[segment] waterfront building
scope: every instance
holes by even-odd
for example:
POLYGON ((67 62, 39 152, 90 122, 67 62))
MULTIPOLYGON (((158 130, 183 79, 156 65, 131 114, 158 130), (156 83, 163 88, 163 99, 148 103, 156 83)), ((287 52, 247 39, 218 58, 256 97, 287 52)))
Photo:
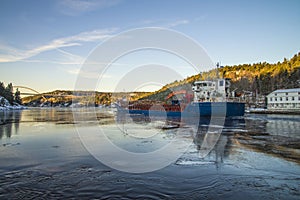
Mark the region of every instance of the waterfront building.
POLYGON ((300 88, 296 88, 292 89, 282 89, 276 90, 271 93, 268 95, 267 96, 267 106, 268 110, 300 110, 300 88))

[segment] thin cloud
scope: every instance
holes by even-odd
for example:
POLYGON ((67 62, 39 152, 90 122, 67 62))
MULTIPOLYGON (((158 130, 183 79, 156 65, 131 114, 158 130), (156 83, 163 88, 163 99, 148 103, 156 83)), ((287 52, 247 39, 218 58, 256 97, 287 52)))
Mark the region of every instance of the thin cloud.
POLYGON ((59 0, 58 7, 60 12, 65 15, 72 16, 76 16, 86 12, 94 11, 94 10, 107 8, 118 5, 120 2, 121 4, 121 0, 61 0, 60 2, 59 0))
POLYGON ((167 24, 167 26, 165 27, 169 28, 173 28, 178 26, 181 25, 189 24, 191 22, 188 20, 180 20, 167 24))
MULTIPOLYGON (((100 41, 108 38, 113 36, 117 29, 105 29, 101 30, 97 30, 86 32, 79 33, 79 34, 67 37, 60 38, 53 40, 47 44, 39 46, 33 49, 27 50, 18 49, 10 46, 2 45, 0 43, 0 62, 14 62, 26 59, 37 55, 43 52, 44 52, 61 48, 66 47, 79 46, 83 44, 81 43, 87 42, 100 41)), ((66 54, 66 52, 63 53, 66 54)), ((71 56, 74 57, 74 55, 71 56)))
POLYGON ((84 60, 84 58, 78 55, 76 55, 61 49, 54 49, 59 52, 60 52, 63 57, 64 58, 56 60, 40 59, 26 59, 20 60, 20 62, 33 63, 47 63, 63 65, 81 65, 84 60))
MULTIPOLYGON (((94 70, 86 71, 79 68, 73 68, 75 69, 71 69, 65 70, 70 74, 71 74, 83 77, 85 78, 96 79, 100 78, 99 72, 98 71, 100 70, 94 70)), ((101 78, 111 78, 112 76, 107 74, 103 74, 102 76, 101 74, 101 78)))
POLYGON ((30 59, 24 59, 26 60, 22 60, 19 62, 30 63, 47 63, 62 65, 72 65, 72 66, 76 65, 80 65, 81 62, 75 61, 60 61, 46 60, 30 59))
POLYGON ((64 55, 69 61, 70 62, 62 62, 59 64, 78 64, 76 65, 82 64, 82 63, 84 59, 84 58, 78 55, 76 55, 61 49, 55 49, 64 55))
POLYGON ((162 27, 168 28, 172 28, 182 25, 190 24, 191 22, 188 20, 184 19, 171 22, 168 20, 153 20, 149 19, 147 20, 143 20, 138 23, 139 24, 134 24, 133 26, 139 25, 140 26, 146 26, 148 25, 162 27))

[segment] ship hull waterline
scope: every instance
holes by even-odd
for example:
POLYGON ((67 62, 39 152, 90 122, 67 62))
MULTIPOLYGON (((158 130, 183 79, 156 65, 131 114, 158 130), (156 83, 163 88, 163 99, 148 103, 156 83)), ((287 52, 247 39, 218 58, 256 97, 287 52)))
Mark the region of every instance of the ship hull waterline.
MULTIPOLYGON (((241 102, 198 102, 196 103, 192 103, 187 105, 183 111, 172 111, 149 109, 150 110, 136 109, 127 109, 122 110, 127 112, 130 114, 136 115, 155 116, 179 117, 192 117, 203 116, 207 117, 212 116, 225 117, 244 116, 245 110, 245 104, 241 102)), ((120 107, 118 107, 118 110, 120 110, 120 107)))

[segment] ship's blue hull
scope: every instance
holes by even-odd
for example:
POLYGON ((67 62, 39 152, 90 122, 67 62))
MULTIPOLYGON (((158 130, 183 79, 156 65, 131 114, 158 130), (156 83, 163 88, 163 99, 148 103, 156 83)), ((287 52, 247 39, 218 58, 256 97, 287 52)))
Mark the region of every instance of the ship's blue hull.
POLYGON ((146 116, 152 115, 153 116, 179 117, 184 116, 182 117, 204 116, 222 116, 226 117, 237 116, 243 116, 244 114, 245 108, 245 104, 240 102, 201 102, 197 103, 192 103, 188 105, 187 106, 182 112, 178 111, 171 111, 151 110, 147 110, 131 109, 127 111, 131 114, 142 114, 146 116))

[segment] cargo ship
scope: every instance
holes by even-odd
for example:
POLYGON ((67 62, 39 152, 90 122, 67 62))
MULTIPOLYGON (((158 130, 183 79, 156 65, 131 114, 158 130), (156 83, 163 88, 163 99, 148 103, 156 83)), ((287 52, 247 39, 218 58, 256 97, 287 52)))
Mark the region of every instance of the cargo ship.
POLYGON ((176 91, 171 92, 166 98, 167 99, 174 97, 171 101, 171 103, 150 101, 140 101, 128 102, 127 106, 121 106, 121 104, 117 105, 118 111, 129 112, 127 113, 135 115, 156 116, 179 117, 194 117, 203 116, 207 117, 212 116, 228 117, 239 116, 243 116, 245 111, 245 104, 240 98, 236 97, 234 92, 230 92, 230 79, 214 79, 216 80, 197 81, 192 84, 192 94, 184 90, 176 91))

